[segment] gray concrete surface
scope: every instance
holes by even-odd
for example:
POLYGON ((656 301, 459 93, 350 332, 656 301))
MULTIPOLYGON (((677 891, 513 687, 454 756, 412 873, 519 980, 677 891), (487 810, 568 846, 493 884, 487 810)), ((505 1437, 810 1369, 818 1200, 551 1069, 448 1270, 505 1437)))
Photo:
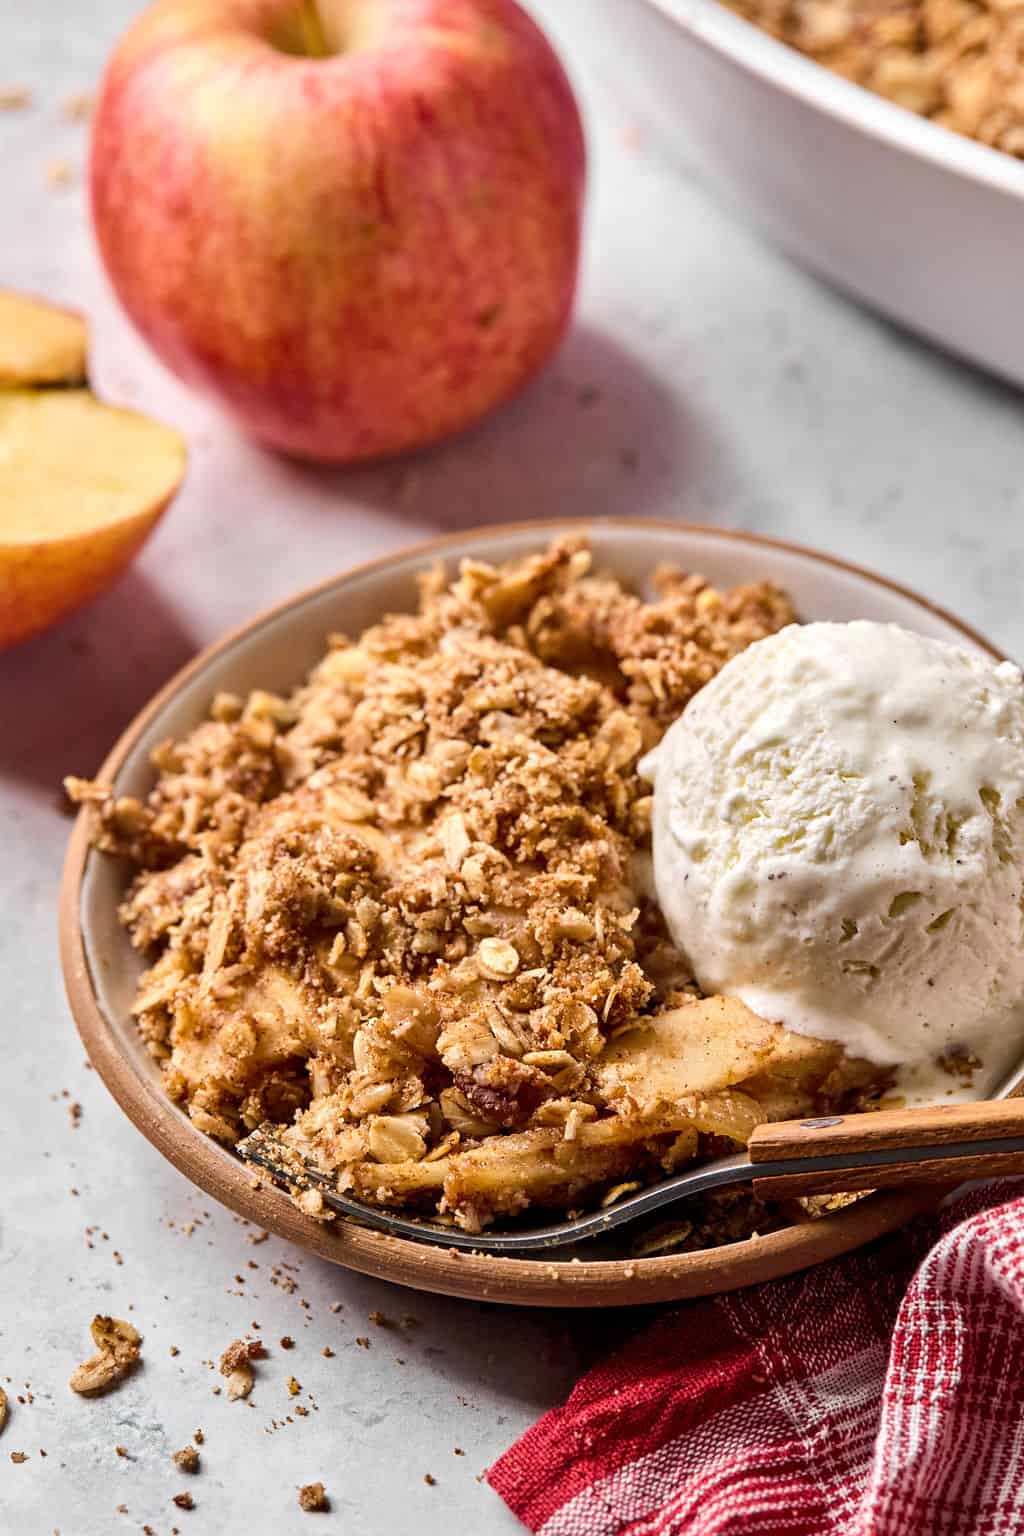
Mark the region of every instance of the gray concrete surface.
POLYGON ((184 495, 130 574, 109 594, 55 632, 0 659, 0 1107, 0 1379, 12 1397, 12 1416, 0 1442, 0 1531, 25 1536, 101 1536, 120 1531, 265 1534, 307 1529, 294 1501, 297 1484, 322 1478, 335 1507, 315 1528, 357 1536, 510 1533, 516 1525, 477 1476, 630 1322, 621 1316, 515 1312, 418 1296, 339 1272, 251 1233, 189 1186, 135 1133, 85 1063, 64 1003, 55 948, 55 894, 68 825, 55 806, 61 772, 88 772, 147 695, 196 648, 274 599, 346 563, 429 534, 488 520, 555 513, 634 512, 736 525, 801 539, 876 566, 957 610, 1012 652, 1024 653, 1024 445, 1018 396, 908 338, 801 274, 716 210, 678 145, 646 117, 642 74, 627 72, 601 41, 601 9, 620 0, 535 0, 534 9, 562 47, 586 108, 594 161, 586 265, 577 326, 555 365, 522 399, 463 440, 402 465, 345 474, 307 470, 266 456, 168 377, 138 343, 104 289, 87 229, 81 175, 87 131, 61 114, 67 94, 91 86, 118 31, 138 7, 129 0, 69 0, 47 7, 0 0, 0 84, 32 87, 32 109, 0 115, 0 280, 83 306, 94 320, 97 380, 110 397, 150 408, 188 430, 194 463, 184 495), (134 1317, 145 1334, 145 1368, 122 1390, 94 1402, 72 1396, 66 1378, 89 1348, 87 1321, 97 1309, 134 1317), (270 1344, 290 1333, 296 1349, 273 1348, 249 1407, 215 1396, 211 1360, 255 1319, 270 1344), (206 1433, 203 1475, 187 1483, 167 1458, 200 1425, 206 1433), (419 1319, 410 1330, 374 1328, 372 1310, 419 1319), (46 165, 59 158, 72 167, 72 185, 50 185, 46 165), (173 1509, 170 1497, 187 1486, 197 1501, 192 1514, 173 1509), (293 1373, 303 1389, 293 1401, 284 1382, 293 1373), (298 1401, 311 1413, 281 1425, 298 1401))

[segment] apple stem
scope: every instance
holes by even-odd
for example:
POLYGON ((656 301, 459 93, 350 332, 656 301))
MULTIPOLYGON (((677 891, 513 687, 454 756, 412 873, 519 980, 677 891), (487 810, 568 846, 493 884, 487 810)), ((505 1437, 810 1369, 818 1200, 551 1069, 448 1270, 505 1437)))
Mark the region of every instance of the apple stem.
POLYGON ((330 52, 316 0, 301 0, 301 21, 304 49, 308 57, 323 58, 328 56, 330 52))

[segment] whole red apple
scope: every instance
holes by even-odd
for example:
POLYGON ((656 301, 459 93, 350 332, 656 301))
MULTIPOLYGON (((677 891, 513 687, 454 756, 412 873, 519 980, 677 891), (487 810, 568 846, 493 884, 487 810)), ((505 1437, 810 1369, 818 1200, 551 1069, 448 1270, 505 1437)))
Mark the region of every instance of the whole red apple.
POLYGON ((252 434, 285 451, 324 460, 351 461, 395 453, 455 433, 515 392, 552 353, 569 319, 577 274, 585 155, 579 114, 568 82, 547 40, 514 0, 157 0, 124 35, 107 69, 94 119, 90 173, 93 219, 104 263, 126 311, 165 362, 181 377, 212 392, 252 434))

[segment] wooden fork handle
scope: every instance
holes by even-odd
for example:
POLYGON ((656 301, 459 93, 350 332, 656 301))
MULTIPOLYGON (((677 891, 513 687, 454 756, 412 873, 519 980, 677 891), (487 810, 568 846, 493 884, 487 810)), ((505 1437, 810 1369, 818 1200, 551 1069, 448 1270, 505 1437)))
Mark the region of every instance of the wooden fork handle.
POLYGON ((754 1189, 760 1196, 773 1198, 816 1192, 852 1191, 921 1183, 955 1184, 974 1178, 1024 1172, 1024 1150, 980 1145, 976 1154, 943 1158, 940 1148, 951 1144, 988 1143, 1017 1139, 1024 1141, 1024 1099, 1011 1099, 903 1110, 871 1112, 764 1124, 756 1128, 749 1141, 749 1154, 753 1164, 840 1156, 848 1160, 841 1170, 816 1169, 754 1180, 754 1189), (936 1155, 925 1160, 894 1160, 885 1164, 858 1164, 857 1154, 935 1147, 936 1155))
POLYGON ((849 1114, 761 1124, 754 1130, 748 1146, 752 1162, 832 1155, 889 1148, 936 1146, 951 1142, 990 1141, 1005 1137, 1024 1136, 1024 1099, 1008 1099, 919 1108, 849 1114))

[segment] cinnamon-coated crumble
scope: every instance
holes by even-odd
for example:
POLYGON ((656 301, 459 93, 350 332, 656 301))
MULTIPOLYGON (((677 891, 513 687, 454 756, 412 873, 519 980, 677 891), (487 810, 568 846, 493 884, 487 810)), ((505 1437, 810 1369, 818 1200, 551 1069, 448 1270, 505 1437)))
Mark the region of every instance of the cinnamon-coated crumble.
POLYGON ((651 891, 648 856, 650 795, 636 762, 728 658, 794 619, 787 596, 764 581, 720 592, 695 575, 657 571, 649 600, 594 571, 584 541, 562 538, 543 553, 501 568, 465 560, 451 585, 439 569, 422 577, 418 613, 389 616, 355 639, 333 635, 325 656, 292 695, 217 696, 208 720, 153 753, 157 782, 146 800, 113 797, 104 786, 70 781, 73 796, 96 803, 96 845, 135 866, 121 914, 134 945, 150 959, 133 1009, 142 1038, 161 1064, 167 1090, 200 1129, 230 1144, 266 1121, 282 1129, 283 1139, 364 1200, 417 1207, 472 1231, 534 1203, 563 1208, 743 1140, 758 1121, 834 1101, 864 1078, 836 1047, 791 1036, 728 999, 700 999, 664 930, 651 891))

